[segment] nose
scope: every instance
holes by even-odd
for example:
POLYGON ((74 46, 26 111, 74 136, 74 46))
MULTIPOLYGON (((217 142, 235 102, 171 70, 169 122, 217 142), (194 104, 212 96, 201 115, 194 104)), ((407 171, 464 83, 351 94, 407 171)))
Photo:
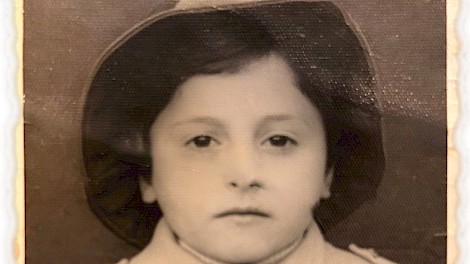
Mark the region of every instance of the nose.
POLYGON ((262 187, 261 183, 259 181, 255 180, 252 181, 247 183, 247 184, 243 182, 234 180, 233 180, 229 182, 229 185, 234 188, 239 188, 242 190, 247 190, 258 189, 262 187))
POLYGON ((264 182, 262 181, 262 177, 258 160, 259 160, 258 155, 255 150, 245 146, 246 147, 239 147, 233 150, 229 156, 227 161, 229 164, 228 169, 225 173, 227 174, 227 179, 226 179, 228 187, 235 190, 243 192, 250 192, 258 190, 264 188, 265 186, 264 182))

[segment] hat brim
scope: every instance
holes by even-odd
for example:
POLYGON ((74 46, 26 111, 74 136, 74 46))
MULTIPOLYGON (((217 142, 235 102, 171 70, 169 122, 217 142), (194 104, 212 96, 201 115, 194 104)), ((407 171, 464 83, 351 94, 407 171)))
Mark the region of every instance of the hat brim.
POLYGON ((132 160, 131 156, 138 156, 140 153, 129 153, 129 149, 123 150, 123 138, 116 130, 122 123, 115 110, 126 112, 125 106, 116 101, 116 109, 99 109, 102 100, 112 100, 106 93, 122 93, 115 76, 121 76, 129 61, 129 54, 141 47, 147 47, 148 36, 152 35, 152 40, 157 40, 162 32, 176 34, 172 25, 177 25, 186 19, 196 23, 199 19, 221 12, 230 12, 259 21, 276 40, 286 56, 300 69, 304 70, 308 77, 325 84, 326 89, 321 92, 334 100, 341 101, 348 106, 341 114, 341 118, 333 121, 346 124, 360 143, 339 164, 336 169, 331 198, 321 203, 315 214, 322 227, 326 229, 342 220, 359 207, 362 203, 375 195, 375 189, 380 182, 384 168, 380 111, 378 101, 374 92, 375 80, 367 50, 364 42, 338 8, 329 2, 277 1, 193 9, 194 10, 173 10, 161 13, 148 19, 124 35, 109 48, 99 62, 91 81, 83 119, 83 150, 88 178, 87 190, 88 200, 92 209, 108 228, 132 244, 141 247, 145 246, 151 238, 156 223, 162 214, 157 206, 144 204, 141 200, 137 181, 140 173, 150 173, 140 160, 132 160))

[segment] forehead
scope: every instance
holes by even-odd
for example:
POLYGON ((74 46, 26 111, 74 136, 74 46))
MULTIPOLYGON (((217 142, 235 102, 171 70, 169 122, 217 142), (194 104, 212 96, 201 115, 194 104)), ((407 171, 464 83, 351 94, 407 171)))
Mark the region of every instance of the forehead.
POLYGON ((236 118, 263 117, 269 115, 289 115, 305 119, 309 119, 318 114, 315 106, 303 95, 298 86, 296 77, 293 71, 286 61, 278 54, 271 54, 249 62, 234 73, 204 74, 196 75, 190 78, 179 87, 173 99, 162 114, 172 119, 177 119, 189 116, 195 117, 202 116, 220 117, 226 119, 232 117, 236 118))

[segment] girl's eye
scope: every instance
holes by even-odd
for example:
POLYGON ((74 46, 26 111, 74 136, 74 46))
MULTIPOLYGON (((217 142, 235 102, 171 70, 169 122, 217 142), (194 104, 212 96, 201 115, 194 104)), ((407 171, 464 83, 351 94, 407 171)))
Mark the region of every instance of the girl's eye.
POLYGON ((187 142, 186 141, 186 145, 188 145, 193 144, 195 147, 200 148, 205 148, 210 146, 212 144, 217 142, 210 136, 205 135, 201 135, 193 138, 187 142))
POLYGON ((277 135, 276 135, 267 139, 267 143, 268 141, 270 145, 276 147, 284 147, 289 144, 297 145, 297 141, 294 140, 287 136, 277 135))

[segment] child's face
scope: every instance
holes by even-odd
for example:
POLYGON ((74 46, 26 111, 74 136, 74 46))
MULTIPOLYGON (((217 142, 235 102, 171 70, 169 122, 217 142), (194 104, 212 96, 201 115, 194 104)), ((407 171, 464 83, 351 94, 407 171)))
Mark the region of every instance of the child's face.
POLYGON ((169 225, 182 241, 206 256, 222 261, 240 263, 261 260, 285 248, 301 237, 312 220, 312 209, 321 197, 328 197, 331 175, 326 172, 327 145, 321 115, 314 105, 299 91, 292 70, 280 56, 271 55, 248 64, 240 72, 194 76, 181 85, 174 99, 158 117, 151 130, 153 169, 152 184, 142 183, 143 198, 147 203, 157 200, 169 225))

